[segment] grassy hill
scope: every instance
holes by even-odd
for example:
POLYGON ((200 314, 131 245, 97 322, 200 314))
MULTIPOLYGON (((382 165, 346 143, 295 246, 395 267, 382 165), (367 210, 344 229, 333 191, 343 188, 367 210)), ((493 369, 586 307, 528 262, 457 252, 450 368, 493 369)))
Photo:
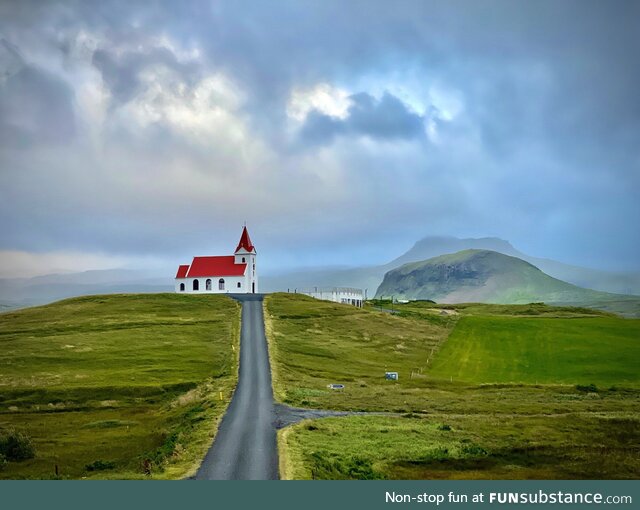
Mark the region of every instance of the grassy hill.
POLYGON ((316 408, 392 413, 384 416, 370 415, 307 421, 279 432, 282 474, 286 478, 637 478, 640 471, 640 372, 638 364, 640 321, 582 308, 534 305, 444 305, 416 302, 395 306, 395 314, 378 311, 391 303, 380 303, 361 309, 289 294, 273 294, 265 302, 276 398, 291 405, 316 408), (385 370, 400 372, 399 381, 384 380, 385 370), (344 383, 345 389, 338 391, 327 389, 327 383, 344 383))
POLYGON ((395 297, 399 299, 429 299, 444 303, 479 302, 509 304, 540 302, 598 307, 608 305, 607 309, 632 316, 640 315, 640 297, 613 294, 582 288, 548 276, 533 265, 518 258, 487 250, 465 250, 455 253, 436 257, 424 261, 406 264, 385 274, 384 280, 376 292, 376 297, 395 297))
POLYGON ((185 476, 195 469, 207 449, 236 381, 237 361, 233 346, 239 336, 239 304, 225 296, 184 296, 171 294, 93 296, 70 299, 44 306, 0 314, 0 435, 12 430, 27 434, 35 444, 36 455, 33 459, 8 463, 0 471, 0 478, 53 478, 58 465, 58 476, 65 478, 145 478, 143 465, 147 460, 151 478, 173 478, 185 476))
POLYGON ((385 271, 396 268, 406 263, 422 261, 442 255, 472 249, 488 250, 519 258, 534 265, 548 275, 584 288, 595 289, 611 293, 630 294, 640 294, 640 272, 614 272, 569 265, 549 259, 533 257, 522 252, 513 247, 509 242, 498 238, 461 239, 447 236, 443 237, 435 237, 431 236, 418 241, 409 251, 390 263, 385 271))

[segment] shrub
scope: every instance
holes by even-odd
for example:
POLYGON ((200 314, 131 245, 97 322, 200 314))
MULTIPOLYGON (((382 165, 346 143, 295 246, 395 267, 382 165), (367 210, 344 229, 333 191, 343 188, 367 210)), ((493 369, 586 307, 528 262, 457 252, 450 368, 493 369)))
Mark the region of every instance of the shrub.
POLYGON ((576 390, 581 392, 588 393, 597 393, 598 389, 596 385, 592 383, 588 385, 576 385, 576 390))
POLYGON ((461 452, 464 456, 473 457, 484 456, 488 455, 487 450, 480 446, 475 444, 469 444, 461 447, 461 452))
POLYGON ((415 459, 414 462, 421 464, 429 464, 435 462, 440 462, 447 461, 450 457, 450 452, 448 448, 440 446, 431 448, 415 459))
POLYGON ((6 460, 13 461, 19 461, 29 459, 35 457, 35 449, 29 437, 23 433, 14 431, 10 431, 0 435, 0 456, 3 456, 6 460))
POLYGON ((85 466, 85 470, 90 471, 100 471, 114 469, 115 467, 115 462, 109 461, 97 460, 92 463, 85 466))
POLYGON ((143 459, 143 472, 150 475, 151 468, 154 467, 160 471, 164 471, 164 465, 168 462, 169 458, 173 456, 179 444, 180 432, 175 431, 170 434, 165 435, 163 443, 146 457, 143 459))
POLYGON ((451 431, 452 429, 450 425, 446 424, 442 424, 438 426, 438 430, 445 431, 451 431))

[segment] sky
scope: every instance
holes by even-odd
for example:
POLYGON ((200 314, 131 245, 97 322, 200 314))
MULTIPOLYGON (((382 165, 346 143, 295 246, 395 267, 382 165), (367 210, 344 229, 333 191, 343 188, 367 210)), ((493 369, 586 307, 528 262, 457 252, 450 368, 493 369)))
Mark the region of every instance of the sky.
POLYGON ((502 237, 525 253, 589 267, 617 270, 640 270, 640 3, 631 1, 330 1, 40 2, 4 0, 0 10, 0 276, 26 276, 48 272, 123 267, 167 267, 189 262, 193 255, 230 254, 246 221, 264 270, 278 271, 293 267, 337 265, 354 266, 388 262, 425 236, 502 237))

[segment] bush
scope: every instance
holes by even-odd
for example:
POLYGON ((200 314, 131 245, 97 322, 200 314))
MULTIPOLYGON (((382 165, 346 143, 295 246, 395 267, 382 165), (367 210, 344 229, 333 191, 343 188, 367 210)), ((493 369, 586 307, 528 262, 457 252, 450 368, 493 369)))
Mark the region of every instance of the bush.
POLYGON ((23 433, 14 431, 10 431, 6 433, 0 434, 0 456, 2 456, 9 461, 19 461, 29 459, 35 457, 35 449, 29 437, 23 433))
POLYGON ((446 424, 442 424, 438 426, 438 430, 445 431, 451 431, 452 429, 450 425, 446 424))
POLYGON ((100 471, 114 469, 115 467, 115 462, 109 461, 97 460, 92 463, 85 466, 85 470, 90 471, 100 471))
POLYGON ((165 465, 168 461, 175 453, 179 445, 180 431, 175 431, 170 434, 166 435, 163 442, 160 447, 159 447, 143 459, 143 471, 146 474, 150 474, 152 467, 158 469, 159 471, 163 471, 165 465))
POLYGON ((576 385, 576 390, 581 392, 588 393, 597 393, 598 389, 596 385, 592 383, 588 385, 576 385))
POLYGON ((461 453, 466 457, 475 457, 484 456, 488 455, 488 451, 482 447, 478 445, 474 444, 469 444, 461 447, 461 453))

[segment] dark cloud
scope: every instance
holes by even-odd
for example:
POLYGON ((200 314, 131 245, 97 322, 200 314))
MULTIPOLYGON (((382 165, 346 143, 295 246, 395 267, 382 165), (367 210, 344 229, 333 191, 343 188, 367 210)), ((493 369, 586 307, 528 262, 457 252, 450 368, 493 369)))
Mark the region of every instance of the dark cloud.
POLYGON ((126 52, 119 54, 103 49, 97 49, 93 54, 92 63, 101 73, 104 82, 107 86, 117 104, 123 104, 132 99, 142 91, 143 86, 140 75, 149 68, 160 66, 180 74, 180 80, 192 82, 198 67, 193 63, 181 63, 169 49, 160 47, 154 47, 144 51, 126 52))
POLYGON ((354 131, 374 138, 393 139, 408 139, 422 136, 424 132, 423 120, 421 116, 413 112, 400 100, 389 93, 385 93, 382 98, 378 101, 370 95, 365 93, 361 93, 351 96, 354 105, 350 107, 348 121, 354 131))
POLYGON ((387 92, 378 100, 369 94, 362 92, 349 97, 353 104, 349 107, 346 117, 342 119, 326 115, 316 110, 312 110, 307 116, 301 130, 301 136, 304 142, 319 143, 325 143, 332 140, 336 135, 348 135, 365 136, 375 139, 402 140, 424 137, 424 120, 422 116, 413 112, 398 98, 387 92))
POLYGON ((406 245, 423 234, 499 235, 534 254, 611 267, 638 267, 640 239, 631 227, 640 221, 640 159, 639 30, 639 2, 559 1, 522 2, 461 0, 385 2, 153 2, 1 2, 0 33, 23 58, 18 66, 10 49, 0 61, 1 224, 4 246, 53 249, 57 243, 87 250, 171 253, 177 236, 184 250, 197 250, 207 231, 255 217, 283 251, 295 249, 301 223, 317 234, 309 263, 346 260, 366 236, 368 253, 389 252, 385 238, 404 239, 406 245), (352 104, 342 119, 311 108, 301 127, 286 114, 293 90, 309 90, 322 82, 349 92, 352 104), (96 76, 118 108, 105 108, 91 76, 96 76), (152 100, 131 108, 151 84, 159 91, 152 100), (202 86, 204 78, 227 76, 231 85, 202 86), (78 134, 91 133, 92 141, 77 142, 78 134), (16 146, 19 140, 28 141, 29 151, 16 146), (67 144, 65 154, 50 146, 67 144), (28 183, 42 183, 38 191, 28 183))
POLYGON ((74 93, 69 85, 54 74, 25 63, 15 48, 3 39, 0 43, 1 66, 2 76, 0 80, 0 145, 11 146, 29 146, 35 143, 68 143, 75 135, 76 127, 73 103, 74 93))

